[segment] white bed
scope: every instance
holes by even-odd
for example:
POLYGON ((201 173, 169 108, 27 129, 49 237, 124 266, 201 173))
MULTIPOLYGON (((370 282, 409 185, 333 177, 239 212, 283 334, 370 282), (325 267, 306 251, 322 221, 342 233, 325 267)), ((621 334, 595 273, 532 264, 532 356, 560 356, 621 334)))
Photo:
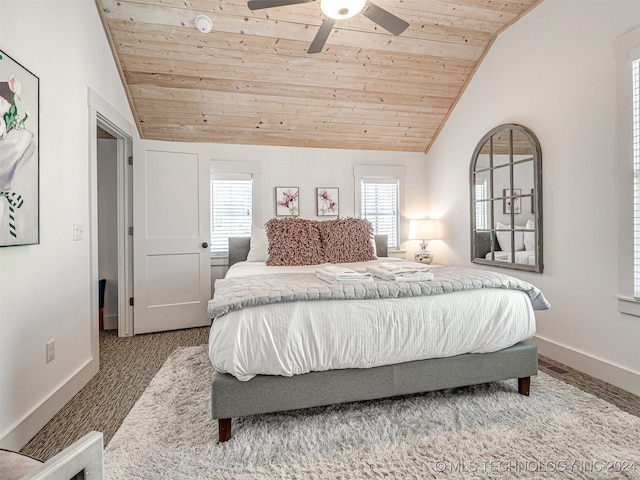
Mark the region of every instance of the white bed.
POLYGON ((479 238, 484 237, 482 250, 479 250, 478 253, 488 252, 483 256, 487 260, 493 260, 521 265, 536 266, 535 237, 535 225, 533 220, 528 220, 525 225, 515 225, 514 239, 515 255, 512 260, 511 243, 511 225, 506 225, 499 222, 496 224, 495 239, 495 243, 491 247, 490 232, 482 232, 479 238))
MULTIPOLYGON (((212 324, 209 345, 210 358, 217 371, 231 374, 240 380, 248 380, 257 375, 272 375, 291 376, 316 371, 353 368, 366 368, 432 358, 448 357, 465 353, 483 353, 497 351, 532 337, 535 332, 535 317, 528 295, 522 291, 499 289, 483 289, 428 296, 367 300, 332 300, 279 303, 234 311, 216 319, 212 324)), ((273 273, 293 273, 314 272, 319 266, 266 266, 264 262, 239 262, 229 269, 226 278, 273 273)), ((377 260, 346 265, 354 270, 364 272, 367 266, 381 262, 377 260)))
MULTIPOLYGON (((276 225, 284 236, 269 245, 268 262, 279 266, 265 266, 266 240, 252 234, 252 238, 231 238, 229 242, 229 270, 224 279, 216 281, 216 292, 209 304, 209 314, 213 321, 210 333, 209 354, 215 369, 212 380, 211 411, 218 424, 218 441, 225 442, 231 438, 232 419, 249 415, 388 397, 516 378, 518 393, 529 396, 530 377, 537 374, 537 348, 526 340, 535 334, 534 309, 549 309, 548 302, 537 288, 513 277, 480 269, 432 267, 433 281, 401 282, 378 281, 356 285, 338 285, 326 282, 312 274, 320 265, 301 262, 321 250, 326 257, 345 254, 354 255, 357 249, 372 250, 365 234, 354 240, 353 225, 363 221, 355 219, 339 219, 332 227, 343 229, 326 234, 325 223, 302 220, 284 220, 276 225), (317 248, 318 235, 312 235, 316 227, 323 232, 323 247, 317 248), (292 225, 300 228, 292 234, 292 225)), ((398 261, 388 257, 385 235, 374 238, 379 260, 359 259, 357 264, 334 261, 361 273, 376 263, 398 261)))

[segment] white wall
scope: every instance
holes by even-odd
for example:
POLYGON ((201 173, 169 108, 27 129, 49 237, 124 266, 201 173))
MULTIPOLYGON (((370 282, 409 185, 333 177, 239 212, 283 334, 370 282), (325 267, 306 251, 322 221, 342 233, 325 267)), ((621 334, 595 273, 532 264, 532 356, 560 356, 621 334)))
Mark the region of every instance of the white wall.
MULTIPOLYGON (((431 214, 427 209, 427 191, 425 187, 426 169, 425 156, 421 153, 391 152, 258 146, 162 142, 142 140, 139 144, 142 149, 197 153, 205 160, 259 162, 262 166, 260 181, 258 208, 255 213, 254 225, 261 226, 275 215, 275 186, 299 187, 300 199, 300 217, 322 219, 316 215, 315 187, 339 187, 340 217, 355 216, 354 165, 400 165, 405 167, 404 192, 405 203, 401 223, 401 238, 405 241, 399 246, 405 251, 399 254, 410 258, 415 250, 419 249, 417 241, 407 242, 408 220, 412 218, 425 218, 431 214)), ((212 295, 215 279, 223 277, 227 268, 226 259, 212 259, 212 295)))
POLYGON ((616 65, 614 58, 614 40, 640 22, 640 5, 639 1, 582 1, 546 0, 501 35, 483 62, 428 155, 429 209, 443 216, 448 228, 447 242, 433 248, 440 259, 453 264, 469 264, 469 165, 475 145, 490 128, 505 123, 519 123, 531 129, 540 140, 543 157, 544 239, 544 274, 511 272, 539 286, 552 304, 551 310, 537 313, 540 352, 640 395, 640 318, 619 313, 617 309, 617 207, 616 65))
MULTIPOLYGON (((375 165, 401 165, 406 167, 405 192, 405 214, 402 219, 404 231, 402 238, 406 239, 409 218, 423 218, 429 214, 426 207, 427 193, 424 180, 426 173, 425 154, 419 153, 280 147, 186 143, 143 141, 139 144, 146 149, 159 149, 169 151, 193 152, 208 160, 231 161, 249 161, 262 163, 261 186, 261 211, 253 224, 260 226, 275 215, 275 194, 274 187, 278 186, 299 187, 300 197, 300 217, 316 219, 315 187, 338 187, 340 199, 340 217, 354 216, 354 164, 375 165)), ((417 249, 417 242, 401 246, 409 251, 417 249)))
POLYGON ((87 102, 87 87, 91 88, 132 122, 127 101, 93 0, 57 1, 0 0, 0 46, 4 51, 40 78, 40 245, 0 248, 0 446, 18 449, 34 434, 70 399, 98 368, 92 347, 91 294, 95 285, 90 285, 89 138, 89 113, 87 102), (56 343, 56 359, 48 365, 45 361, 45 344, 53 338, 56 343), (84 225, 84 240, 72 241, 72 226, 76 222, 84 225))

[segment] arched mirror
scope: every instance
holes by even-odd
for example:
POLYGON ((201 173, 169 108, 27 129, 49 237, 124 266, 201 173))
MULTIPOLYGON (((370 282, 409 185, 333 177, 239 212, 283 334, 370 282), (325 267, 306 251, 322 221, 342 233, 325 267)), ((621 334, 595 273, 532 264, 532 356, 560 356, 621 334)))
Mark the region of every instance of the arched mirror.
POLYGON ((506 124, 492 129, 479 142, 473 153, 470 168, 471 227, 471 259, 473 263, 537 272, 543 272, 542 217, 542 187, 541 150, 538 140, 530 130, 518 124, 506 124))

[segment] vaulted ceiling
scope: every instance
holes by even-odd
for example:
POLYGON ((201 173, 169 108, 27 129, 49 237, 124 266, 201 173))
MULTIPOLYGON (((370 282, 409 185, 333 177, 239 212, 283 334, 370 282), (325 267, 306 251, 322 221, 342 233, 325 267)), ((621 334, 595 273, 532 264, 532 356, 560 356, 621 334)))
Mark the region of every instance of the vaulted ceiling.
POLYGON ((156 140, 423 152, 428 150, 496 37, 543 0, 375 0, 375 4, 410 23, 407 29, 396 37, 362 15, 336 22, 321 53, 306 53, 324 18, 318 2, 250 11, 245 0, 96 0, 141 137, 156 140), (195 28, 194 19, 202 13, 212 19, 213 31, 203 34, 195 28))

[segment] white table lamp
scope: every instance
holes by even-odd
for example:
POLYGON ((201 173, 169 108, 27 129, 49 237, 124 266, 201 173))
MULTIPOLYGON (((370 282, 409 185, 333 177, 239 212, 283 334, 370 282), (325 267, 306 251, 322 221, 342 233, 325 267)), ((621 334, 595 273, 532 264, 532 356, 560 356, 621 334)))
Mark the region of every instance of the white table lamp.
POLYGON ((439 232, 439 222, 434 219, 418 219, 414 220, 410 220, 409 233, 408 240, 421 240, 420 247, 421 249, 415 253, 415 260, 420 262, 429 264, 432 263, 433 255, 427 249, 428 241, 438 239, 440 235, 439 232))

